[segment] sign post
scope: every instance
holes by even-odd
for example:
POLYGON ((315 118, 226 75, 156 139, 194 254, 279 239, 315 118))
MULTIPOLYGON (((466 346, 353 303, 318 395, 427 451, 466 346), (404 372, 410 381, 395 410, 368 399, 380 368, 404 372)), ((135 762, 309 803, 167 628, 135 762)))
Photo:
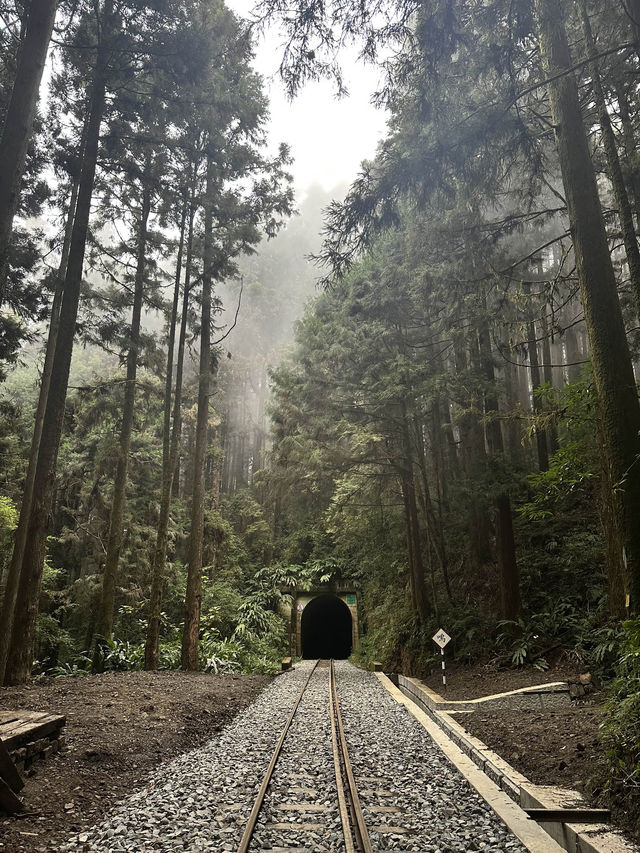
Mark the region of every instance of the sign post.
POLYGON ((451 639, 452 638, 441 627, 431 639, 440 647, 441 655, 442 674, 443 686, 443 691, 446 691, 446 677, 445 664, 444 649, 451 639))

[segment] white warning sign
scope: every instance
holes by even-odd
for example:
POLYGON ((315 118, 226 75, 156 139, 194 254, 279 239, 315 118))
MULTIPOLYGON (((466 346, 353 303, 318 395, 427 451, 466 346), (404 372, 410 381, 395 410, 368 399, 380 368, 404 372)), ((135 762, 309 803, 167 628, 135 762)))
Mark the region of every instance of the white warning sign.
POLYGON ((441 627, 431 639, 442 649, 450 642, 451 638, 441 627))

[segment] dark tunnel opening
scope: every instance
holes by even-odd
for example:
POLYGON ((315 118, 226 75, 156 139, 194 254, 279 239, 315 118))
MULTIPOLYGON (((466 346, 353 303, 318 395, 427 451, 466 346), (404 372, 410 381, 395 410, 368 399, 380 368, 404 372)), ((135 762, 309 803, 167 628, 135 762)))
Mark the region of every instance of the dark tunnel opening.
POLYGON ((325 594, 312 599, 305 607, 302 614, 301 627, 302 653, 303 658, 326 658, 343 659, 350 656, 352 649, 352 619, 350 610, 343 600, 334 595, 325 594))

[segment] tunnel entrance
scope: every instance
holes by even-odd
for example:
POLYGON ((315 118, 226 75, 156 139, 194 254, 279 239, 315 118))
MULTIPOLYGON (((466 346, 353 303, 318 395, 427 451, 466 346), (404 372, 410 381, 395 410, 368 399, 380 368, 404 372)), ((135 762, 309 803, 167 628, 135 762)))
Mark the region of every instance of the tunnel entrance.
POLYGON ((334 595, 324 594, 316 597, 309 601, 302 612, 301 627, 302 658, 328 658, 343 659, 350 656, 352 649, 352 617, 349 608, 343 600, 334 595))

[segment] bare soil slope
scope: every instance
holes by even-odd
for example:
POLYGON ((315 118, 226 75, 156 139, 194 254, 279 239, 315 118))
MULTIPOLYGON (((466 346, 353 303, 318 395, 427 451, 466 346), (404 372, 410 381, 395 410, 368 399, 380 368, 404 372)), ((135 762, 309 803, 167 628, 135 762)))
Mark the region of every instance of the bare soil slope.
MULTIPOLYGON (((552 785, 580 790, 589 776, 593 774, 595 764, 603 754, 598 739, 598 727, 602 717, 599 694, 593 692, 586 700, 574 701, 564 709, 539 711, 492 711, 484 710, 457 716, 458 722, 536 784, 552 785)), ((579 670, 569 664, 560 664, 546 671, 540 671, 532 668, 512 669, 499 669, 490 666, 452 667, 447 676, 447 690, 443 693, 441 673, 434 673, 423 681, 432 689, 449 699, 471 699, 539 684, 578 679, 579 670)))

